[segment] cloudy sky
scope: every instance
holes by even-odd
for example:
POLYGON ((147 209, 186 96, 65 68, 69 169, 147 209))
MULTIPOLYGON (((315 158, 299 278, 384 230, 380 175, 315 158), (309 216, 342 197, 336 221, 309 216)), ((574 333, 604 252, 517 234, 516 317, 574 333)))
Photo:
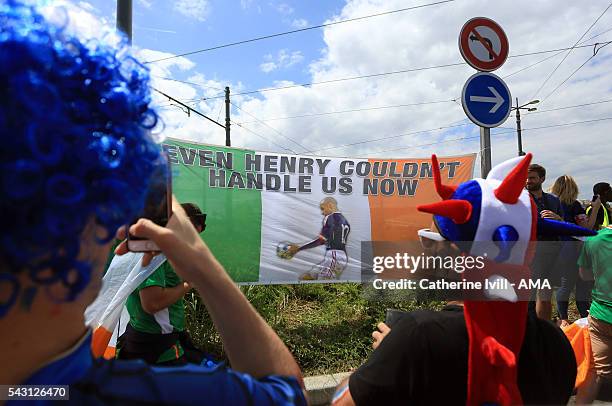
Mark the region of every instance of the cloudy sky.
MULTIPOLYGON (((536 161, 548 168, 548 186, 559 175, 568 174, 577 178, 583 198, 590 198, 592 183, 612 180, 612 45, 601 47, 612 39, 612 11, 609 0, 574 1, 566 0, 518 0, 512 1, 458 0, 432 5, 436 0, 262 0, 180 0, 176 1, 134 0, 134 44, 142 60, 149 62, 156 88, 187 103, 215 120, 224 121, 223 88, 231 87, 232 146, 271 151, 354 157, 419 157, 431 154, 454 155, 479 151, 478 128, 467 120, 460 103, 461 90, 467 78, 476 72, 462 61, 457 42, 459 31, 467 20, 478 15, 492 18, 503 27, 510 41, 510 58, 495 73, 504 78, 512 94, 522 103, 539 98, 538 112, 522 114, 524 150, 534 153, 536 161), (224 48, 177 57, 175 55, 282 32, 417 6, 421 7, 224 48), (581 45, 568 52, 557 50, 581 45)), ((165 136, 213 144, 224 144, 225 130, 194 115, 189 116, 162 98, 156 99, 166 126, 165 136)), ((92 37, 114 26, 116 2, 106 0, 64 1, 76 26, 92 37)), ((517 155, 516 123, 513 113, 505 123, 491 132, 493 164, 517 155)))

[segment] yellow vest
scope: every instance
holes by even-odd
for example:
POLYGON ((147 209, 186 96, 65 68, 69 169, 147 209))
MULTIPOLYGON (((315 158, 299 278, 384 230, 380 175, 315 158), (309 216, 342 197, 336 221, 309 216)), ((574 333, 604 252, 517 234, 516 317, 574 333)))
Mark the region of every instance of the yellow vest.
MULTIPOLYGON (((599 208, 603 210, 604 216, 603 222, 601 226, 601 228, 604 228, 610 225, 609 219, 608 212, 607 208, 603 205, 599 208)), ((586 210, 586 214, 588 215, 592 208, 593 207, 588 207, 586 210)))

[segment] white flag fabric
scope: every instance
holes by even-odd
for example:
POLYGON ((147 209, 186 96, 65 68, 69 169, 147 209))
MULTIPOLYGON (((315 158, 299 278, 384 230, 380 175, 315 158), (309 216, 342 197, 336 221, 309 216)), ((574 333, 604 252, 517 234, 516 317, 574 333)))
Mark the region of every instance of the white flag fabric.
POLYGON ((85 323, 93 329, 92 352, 95 357, 104 356, 109 359, 114 356, 117 337, 124 331, 129 318, 125 305, 129 295, 167 259, 162 253, 154 257, 148 266, 142 268, 143 253, 135 253, 131 252, 123 255, 114 257, 103 279, 103 286, 97 298, 85 311, 85 323), (118 331, 120 326, 122 331, 118 331))

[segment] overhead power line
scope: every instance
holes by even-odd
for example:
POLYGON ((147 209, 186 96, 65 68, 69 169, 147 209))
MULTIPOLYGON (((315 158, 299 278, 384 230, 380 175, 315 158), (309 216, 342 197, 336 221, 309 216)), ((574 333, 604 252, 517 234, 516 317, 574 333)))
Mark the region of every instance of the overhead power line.
MULTIPOLYGON (((595 119, 579 121, 567 123, 558 124, 527 128, 521 131, 531 131, 552 128, 562 127, 575 125, 586 124, 604 121, 612 120, 612 117, 605 117, 603 118, 595 119)), ((515 131, 509 131, 505 132, 498 133, 498 135, 512 133, 515 131)))
POLYGON ((469 136, 463 137, 447 140, 443 140, 436 142, 421 144, 412 145, 398 148, 388 149, 377 151, 370 152, 374 154, 379 153, 397 151, 405 149, 414 148, 419 148, 419 147, 435 145, 465 140, 469 139, 473 139, 480 138, 479 134, 478 136, 469 136))
MULTIPOLYGON (((237 96, 274 91, 283 90, 300 87, 323 85, 340 82, 379 77, 436 69, 458 66, 468 66, 463 62, 452 63, 413 68, 363 75, 340 78, 314 82, 311 82, 259 89, 241 92, 232 95, 237 96)), ((513 58, 537 55, 541 54, 552 53, 572 49, 571 47, 531 52, 507 56, 513 58)), ((594 43, 575 46, 573 49, 590 48, 600 43, 594 43)), ((223 93, 206 98, 209 100, 224 97, 223 93)), ((200 99, 191 99, 186 101, 196 101, 200 99)))
MULTIPOLYGON (((264 125, 272 130, 284 138, 292 142, 296 145, 305 150, 308 150, 308 148, 291 138, 287 136, 278 130, 272 127, 263 121, 258 119, 257 117, 231 102, 230 103, 230 104, 246 114, 253 118, 258 122, 264 125)), ((243 124, 245 123, 240 123, 243 124)))
POLYGON ((541 100, 542 103, 548 99, 552 95, 568 81, 575 74, 581 69, 590 61, 593 59, 602 48, 612 43, 611 41, 598 45, 596 45, 594 49, 593 54, 588 58, 577 68, 567 77, 558 85, 546 96, 541 100))
MULTIPOLYGON (((421 71, 456 66, 466 66, 465 63, 453 63, 449 64, 445 64, 423 67, 405 69, 401 70, 364 75, 333 79, 321 81, 296 84, 277 87, 257 89, 258 90, 247 91, 234 94, 233 96, 247 95, 251 94, 282 90, 299 87, 313 86, 354 80, 371 78, 421 71)), ((207 98, 212 99, 222 97, 218 95, 207 98)))
MULTIPOLYGON (((369 143, 372 142, 389 140, 406 136, 432 132, 452 128, 465 126, 471 124, 464 119, 439 127, 405 133, 373 139, 359 141, 352 143, 329 147, 316 150, 310 150, 306 147, 265 123, 265 121, 270 121, 274 119, 261 120, 252 114, 246 111, 235 104, 230 104, 257 120, 254 122, 260 122, 276 132, 280 135, 296 144, 306 151, 302 153, 315 153, 369 143)), ((567 106, 563 106, 555 108, 525 113, 525 115, 539 114, 575 108, 584 107, 612 102, 612 99, 603 100, 567 106)), ((253 122, 237 122, 231 121, 236 125, 257 136, 285 150, 295 153, 296 152, 277 143, 248 128, 245 125, 253 122)), ((365 109, 357 109, 338 112, 319 113, 321 114, 330 114, 377 109, 399 107, 404 105, 393 105, 391 106, 381 106, 365 109)), ((499 135, 514 132, 514 128, 513 130, 494 134, 499 135)), ((545 126, 543 127, 531 128, 531 130, 543 128, 550 128, 555 126, 545 126)), ((414 103, 407 106, 425 104, 426 103, 414 103)), ((287 119, 295 117, 284 117, 279 119, 287 119)), ((468 139, 464 137, 455 140, 468 139)), ((585 123, 591 122, 593 120, 587 120, 585 123)), ((436 143, 423 145, 435 145, 436 143)), ((441 103, 446 101, 437 101, 441 103)), ((427 102, 431 104, 436 102, 427 102)), ((506 127, 497 127, 501 129, 506 127)), ((569 125, 563 124, 559 126, 569 125)))
POLYGON ((569 106, 565 106, 556 108, 541 110, 539 110, 532 112, 523 113, 525 116, 534 114, 545 113, 549 112, 562 110, 574 108, 583 107, 600 104, 612 102, 612 99, 606 99, 608 100, 604 100, 593 102, 591 102, 580 104, 569 106))
MULTIPOLYGON (((440 144, 451 142, 459 141, 469 139, 475 139, 481 136, 468 136, 459 138, 447 140, 443 140, 436 142, 424 144, 419 144, 407 146, 396 148, 377 151, 370 152, 374 154, 380 153, 397 151, 407 149, 440 144)), ((568 126, 586 124, 608 120, 612 120, 612 117, 606 117, 604 118, 567 123, 528 128, 522 129, 522 131, 535 131, 544 129, 568 126)), ((516 131, 512 130, 491 134, 494 136, 496 136, 513 133, 516 131)))
MULTIPOLYGON (((521 113, 525 116, 529 116, 535 114, 546 113, 574 108, 590 106, 600 104, 608 103, 612 102, 612 98, 607 100, 603 100, 599 101, 580 104, 569 106, 565 106, 556 108, 540 110, 529 112, 521 113)), ((508 118, 512 118, 516 117, 515 114, 511 114, 508 118)))
POLYGON ((606 8, 595 20, 587 29, 570 49, 569 49, 567 53, 559 63, 555 67, 552 71, 546 78, 537 90, 533 93, 532 99, 534 99, 539 93, 554 74, 580 42, 597 22, 598 22, 612 6, 612 1, 606 8))
POLYGON ((467 125, 471 123, 463 123, 459 124, 443 126, 431 129, 423 130, 416 131, 389 136, 373 139, 364 140, 356 142, 335 146, 314 150, 306 151, 306 153, 318 153, 324 151, 335 149, 342 148, 380 141, 387 141, 391 139, 400 138, 406 136, 432 132, 457 127, 461 127, 467 125))
POLYGON ((177 103, 181 106, 186 108, 187 109, 187 113, 189 116, 190 112, 192 112, 221 127, 225 129, 225 126, 213 119, 205 115, 199 111, 189 106, 184 103, 165 93, 155 88, 151 88, 155 91, 159 93, 170 100, 171 100, 177 103))
MULTIPOLYGON (((507 75, 503 76, 503 79, 505 79, 538 65, 555 57, 559 55, 566 50, 562 50, 554 54, 543 59, 539 61, 522 68, 514 72, 507 75)), ((596 35, 593 36, 583 41, 582 40, 581 46, 574 47, 573 49, 585 47, 583 44, 611 31, 612 31, 612 27, 605 30, 596 35)), ((593 46, 597 46, 596 42, 593 46)))
POLYGON ((611 31, 612 31, 612 27, 609 28, 591 37, 586 40, 582 41, 584 42, 587 42, 602 35, 611 31))
POLYGON ((181 80, 176 79, 172 78, 155 75, 150 75, 152 76, 159 79, 177 82, 196 86, 207 89, 211 89, 216 90, 223 92, 225 90, 220 88, 201 84, 199 83, 181 80))
MULTIPOLYGON (((328 147, 321 149, 306 151, 309 153, 316 153, 333 149, 337 149, 379 141, 384 141, 392 139, 399 138, 406 136, 432 132, 452 128, 465 126, 471 124, 471 122, 464 122, 460 124, 455 124, 458 122, 454 122, 444 126, 423 130, 382 137, 381 138, 364 140, 335 146, 328 147)), ((582 107, 610 102, 612 102, 612 98, 611 100, 605 100, 570 106, 565 106, 553 109, 538 111, 543 113, 546 112, 566 109, 573 108, 582 107)), ((499 128, 508 128, 506 127, 496 127, 499 128)), ((529 114, 536 114, 535 113, 526 113, 529 114)), ((511 132, 515 131, 513 128, 511 132)))
MULTIPOLYGON (((418 106, 425 105, 445 103, 451 103, 455 100, 439 100, 437 101, 430 101, 414 103, 410 103, 391 105, 352 109, 336 111, 332 111, 316 113, 312 113, 292 116, 268 118, 256 121, 260 122, 264 122, 284 120, 300 118, 312 117, 330 115, 360 112, 377 110, 397 108, 418 106)), ((242 124, 247 124, 252 123, 255 121, 243 121, 242 124)))
MULTIPOLYGON (((271 121, 275 121, 295 119, 331 115, 370 111, 417 106, 444 103, 453 103, 457 99, 452 99, 450 100, 443 100, 414 103, 399 104, 352 109, 314 113, 290 116, 259 119, 251 121, 243 121, 239 124, 250 124, 258 122, 263 124, 271 121)), ((612 99, 586 103, 575 105, 549 109, 539 110, 532 112, 522 113, 525 115, 537 114, 580 107, 612 102, 612 99)), ((238 106, 232 103, 236 107, 240 109, 238 106)), ((514 118, 514 115, 509 116, 514 118)))
POLYGON ((167 57, 145 62, 145 64, 154 63, 176 58, 220 49, 273 38, 297 33, 317 29, 336 25, 344 23, 352 22, 387 15, 433 6, 454 2, 456 0, 445 0, 393 10, 363 16, 354 18, 324 23, 313 26, 277 33, 234 42, 201 49, 183 53, 167 57))
POLYGON ((236 122, 230 121, 234 124, 238 126, 248 132, 259 137, 268 142, 278 147, 290 152, 294 154, 297 154, 297 152, 289 148, 283 146, 258 133, 239 123, 234 123, 236 122))

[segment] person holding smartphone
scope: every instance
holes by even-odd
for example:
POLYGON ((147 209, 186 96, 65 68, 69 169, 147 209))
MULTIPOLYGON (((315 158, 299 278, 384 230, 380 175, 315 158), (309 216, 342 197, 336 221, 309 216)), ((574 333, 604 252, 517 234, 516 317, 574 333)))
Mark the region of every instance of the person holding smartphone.
POLYGON ((612 188, 609 183, 603 182, 593 185, 593 189, 594 197, 593 195, 591 206, 587 208, 586 212, 589 218, 589 222, 592 226, 591 228, 595 230, 603 229, 612 224, 612 211, 608 206, 608 202, 612 201, 612 188))
MULTIPOLYGON (((190 365, 161 368, 153 367, 140 360, 92 359, 91 345, 92 335, 84 320, 84 311, 100 292, 104 264, 114 237, 123 240, 116 249, 118 256, 128 252, 125 225, 142 212, 155 163, 162 150, 150 133, 159 119, 151 104, 150 73, 132 54, 125 41, 117 43, 110 34, 96 41, 77 35, 66 18, 47 20, 40 9, 27 2, 11 0, 0 6, 0 139, 3 170, 0 177, 2 242, 0 252, 0 384, 18 388, 22 385, 49 385, 62 388, 69 399, 61 403, 80 405, 99 404, 236 405, 306 405, 301 371, 287 348, 251 305, 206 246, 176 198, 172 200, 172 214, 165 228, 143 218, 128 228, 131 235, 154 243, 163 253, 178 276, 198 291, 217 329, 232 367, 190 365)), ((12 399, 27 397, 28 391, 14 391, 12 399)), ((150 263, 152 253, 143 255, 143 265, 150 263)), ((41 406, 54 400, 36 400, 41 406)))

